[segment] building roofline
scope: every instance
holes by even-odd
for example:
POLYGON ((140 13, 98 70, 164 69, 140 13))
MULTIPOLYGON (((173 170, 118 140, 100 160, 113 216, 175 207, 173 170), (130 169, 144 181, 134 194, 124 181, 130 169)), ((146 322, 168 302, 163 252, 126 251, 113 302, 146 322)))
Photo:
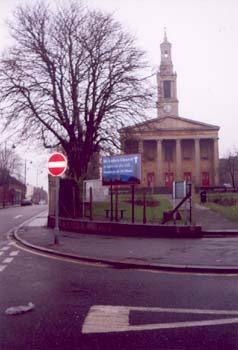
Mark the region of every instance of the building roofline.
MULTIPOLYGON (((192 123, 195 124, 215 130, 219 130, 220 128, 219 126, 206 123, 183 117, 173 116, 162 116, 164 117, 159 117, 151 119, 149 119, 146 121, 139 123, 135 124, 131 126, 126 127, 119 129, 119 132, 121 132, 136 128, 137 127, 141 127, 147 124, 147 125, 163 119, 174 119, 192 123)), ((167 129, 170 130, 171 130, 171 128, 167 129)), ((175 127, 174 129, 176 129, 175 127)))

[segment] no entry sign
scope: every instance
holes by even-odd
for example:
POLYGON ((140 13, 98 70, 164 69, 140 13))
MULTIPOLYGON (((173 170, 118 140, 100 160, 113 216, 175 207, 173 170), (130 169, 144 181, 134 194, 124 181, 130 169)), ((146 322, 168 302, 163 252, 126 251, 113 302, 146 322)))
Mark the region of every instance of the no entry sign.
POLYGON ((61 153, 54 153, 49 157, 48 162, 48 169, 49 173, 53 176, 61 176, 65 171, 67 167, 67 160, 65 156, 61 153))

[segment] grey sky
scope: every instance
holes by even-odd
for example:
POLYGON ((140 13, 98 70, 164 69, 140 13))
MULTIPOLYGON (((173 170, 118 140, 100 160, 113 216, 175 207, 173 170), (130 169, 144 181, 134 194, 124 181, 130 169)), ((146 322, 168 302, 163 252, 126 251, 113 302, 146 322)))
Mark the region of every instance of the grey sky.
MULTIPOLYGON (((237 43, 238 29, 238 0, 119 0, 88 0, 88 6, 95 8, 99 8, 113 13, 116 18, 132 33, 137 37, 139 46, 147 52, 149 62, 151 66, 151 72, 156 72, 160 62, 160 44, 163 39, 164 26, 166 27, 168 39, 172 44, 172 56, 174 68, 178 75, 177 82, 180 116, 220 126, 220 138, 219 143, 220 157, 225 155, 230 150, 238 146, 237 136, 238 124, 236 105, 238 98, 237 82, 238 78, 238 47, 237 43)), ((6 44, 7 31, 2 19, 8 17, 15 5, 25 2, 33 3, 34 0, 0 0, 0 30, 1 36, 0 51, 6 44)), ((150 117, 156 117, 156 112, 150 117)))
POLYGON ((114 11, 115 16, 125 23, 131 31, 137 35, 141 47, 147 51, 152 70, 156 70, 160 62, 160 44, 163 39, 163 30, 166 26, 168 39, 172 44, 172 56, 174 68, 178 75, 177 82, 178 86, 179 112, 180 116, 221 126, 219 143, 220 149, 220 156, 225 155, 228 150, 238 145, 237 137, 238 121, 236 106, 238 99, 238 91, 237 87, 238 79, 238 47, 237 43, 238 29, 238 1, 234 0, 129 0, 114 1, 110 0, 92 0, 89 2, 96 6, 114 11))

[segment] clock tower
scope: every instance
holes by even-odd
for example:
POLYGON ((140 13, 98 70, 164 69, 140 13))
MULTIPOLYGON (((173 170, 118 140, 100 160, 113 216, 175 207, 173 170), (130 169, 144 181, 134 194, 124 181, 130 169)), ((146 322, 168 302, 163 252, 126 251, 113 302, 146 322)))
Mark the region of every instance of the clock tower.
POLYGON ((171 43, 168 42, 166 32, 165 30, 164 35, 164 39, 160 46, 161 54, 161 60, 159 70, 157 73, 158 98, 157 105, 158 117, 171 116, 178 116, 178 110, 177 87, 177 74, 173 70, 173 66, 171 56, 171 43))

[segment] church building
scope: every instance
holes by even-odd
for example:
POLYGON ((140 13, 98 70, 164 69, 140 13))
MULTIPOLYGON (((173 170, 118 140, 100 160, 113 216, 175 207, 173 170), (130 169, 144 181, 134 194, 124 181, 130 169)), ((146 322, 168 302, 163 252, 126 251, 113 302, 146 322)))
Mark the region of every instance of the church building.
POLYGON ((173 182, 182 180, 193 181, 196 186, 215 186, 219 184, 218 169, 219 164, 218 141, 218 135, 219 127, 179 116, 179 102, 177 96, 177 75, 173 68, 171 53, 171 43, 168 42, 166 32, 163 41, 160 46, 161 54, 161 60, 157 76, 157 87, 158 91, 157 110, 157 118, 149 120, 143 123, 121 129, 120 133, 122 148, 122 153, 140 153, 142 156, 142 177, 141 186, 146 187, 171 187, 173 182))

